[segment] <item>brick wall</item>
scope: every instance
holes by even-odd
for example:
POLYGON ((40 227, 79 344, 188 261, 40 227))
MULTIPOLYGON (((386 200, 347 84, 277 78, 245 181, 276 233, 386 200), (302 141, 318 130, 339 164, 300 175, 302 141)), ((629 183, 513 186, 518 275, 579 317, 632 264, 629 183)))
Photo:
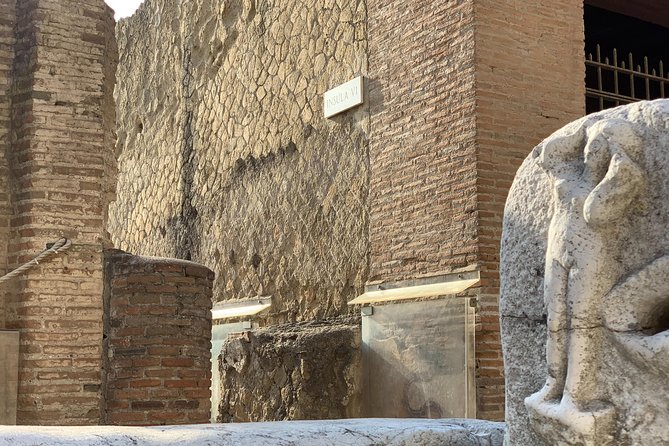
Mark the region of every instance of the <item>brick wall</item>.
POLYGON ((516 169, 535 144, 561 126, 584 113, 582 1, 564 0, 557 2, 495 2, 487 0, 407 3, 370 0, 368 4, 371 131, 370 142, 370 204, 371 282, 383 282, 443 273, 462 266, 481 267, 482 287, 471 291, 478 296, 478 329, 476 342, 478 417, 502 420, 504 413, 504 382, 498 319, 499 270, 499 242, 504 203, 516 169))
POLYGON ((476 176, 474 77, 474 6, 472 0, 429 1, 367 0, 369 23, 368 27, 371 127, 369 146, 371 171, 370 206, 371 282, 401 280, 442 273, 474 263, 477 259, 476 176))
MULTIPOLYGON (((0 10, 2 14, 0 18, 0 274, 6 273, 7 261, 6 255, 9 236, 10 206, 9 208, 9 176, 7 158, 10 148, 11 116, 11 74, 13 65, 15 40, 14 31, 16 16, 16 0, 0 0, 0 10)), ((5 299, 0 299, 0 328, 4 328, 5 320, 5 299)))
POLYGON ((136 425, 209 423, 211 362, 210 355, 212 288, 214 275, 211 270, 195 263, 177 260, 133 256, 122 251, 110 250, 105 253, 105 271, 107 288, 105 293, 106 377, 106 406, 103 422, 107 424, 136 425))
POLYGON ((475 0, 476 28, 476 50, 477 190, 480 258, 482 266, 482 286, 479 297, 479 310, 481 329, 477 334, 478 396, 479 417, 492 419, 504 419, 504 381, 499 329, 499 247, 504 206, 508 192, 517 169, 534 146, 554 131, 585 113, 583 3, 575 0, 539 1, 475 0))
MULTIPOLYGON (((65 235, 74 242, 70 250, 42 264, 4 287, 7 312, 6 328, 21 331, 18 424, 95 424, 100 422, 102 338, 102 243, 105 238, 107 196, 102 193, 111 179, 109 152, 114 113, 109 95, 113 87, 113 12, 100 0, 21 0, 16 3, 15 53, 11 89, 11 136, 9 149, 4 145, 11 169, 11 233, 7 261, 10 269, 20 265, 42 250, 46 243, 65 235)), ((0 27, 6 27, 6 5, 4 1, 0 27)), ((2 230, 2 198, 0 194, 0 235, 2 230)))

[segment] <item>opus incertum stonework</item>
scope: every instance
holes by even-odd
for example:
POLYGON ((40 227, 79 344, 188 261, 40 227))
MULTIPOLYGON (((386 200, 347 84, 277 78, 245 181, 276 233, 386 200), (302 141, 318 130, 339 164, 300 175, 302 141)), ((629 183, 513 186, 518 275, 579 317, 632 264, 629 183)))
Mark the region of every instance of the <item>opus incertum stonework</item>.
MULTIPOLYGON (((7 383, 0 405, 0 423, 37 425, 190 424, 212 420, 223 421, 356 418, 362 421, 197 428, 129 429, 143 444, 164 443, 179 436, 251 443, 276 428, 276 445, 298 439, 304 444, 406 443, 499 446, 504 425, 448 420, 371 421, 364 374, 403 411, 398 416, 446 416, 432 395, 456 384, 440 372, 462 373, 466 397, 447 396, 462 413, 486 420, 508 419, 508 446, 662 444, 667 436, 665 333, 667 219, 666 102, 635 105, 578 120, 539 145, 541 139, 592 109, 592 86, 582 74, 607 60, 586 59, 582 46, 594 33, 590 25, 611 13, 648 21, 642 3, 661 6, 662 2, 488 0, 436 1, 366 0, 145 0, 135 15, 117 23, 103 0, 0 0, 0 169, 0 273, 19 270, 1 288, 0 328, 8 333, 0 383, 7 383), (425 326, 433 337, 455 326, 432 308, 407 322, 388 325, 414 331, 385 343, 389 357, 409 359, 365 370, 364 352, 370 353, 353 300, 369 292, 448 284, 468 274, 478 281, 457 295, 419 297, 421 305, 461 301, 468 327, 445 342, 433 342, 414 328, 425 326), (261 299, 272 304, 248 320, 212 319, 212 309, 261 299), (518 167, 538 143, 518 175, 507 209, 503 263, 504 295, 500 308, 500 244, 504 204, 518 167), (21 271, 49 243, 64 238, 70 247, 21 271), (443 354, 457 343, 468 346, 462 360, 443 354), (212 336, 224 324, 237 335, 212 336), (333 88, 335 111, 325 114, 333 88)), ((95 432, 46 429, 38 444, 86 442, 95 432)), ((33 428, 2 428, 0 443, 36 442, 33 428)), ((101 428, 102 442, 121 444, 128 439, 101 428)), ((376 302, 364 314, 379 317, 384 313, 376 302)))

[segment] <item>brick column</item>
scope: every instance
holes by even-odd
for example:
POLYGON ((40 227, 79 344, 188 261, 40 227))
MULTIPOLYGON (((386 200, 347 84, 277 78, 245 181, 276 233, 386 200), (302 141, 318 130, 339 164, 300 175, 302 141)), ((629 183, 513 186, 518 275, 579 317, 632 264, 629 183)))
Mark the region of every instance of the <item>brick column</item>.
MULTIPOLYGON (((64 236, 74 242, 70 250, 38 266, 6 286, 7 328, 21 330, 18 424, 96 424, 100 422, 102 331, 102 250, 105 239, 105 218, 113 172, 113 102, 110 97, 114 82, 115 53, 112 11, 100 0, 20 0, 15 2, 17 17, 15 53, 11 91, 11 121, 12 129, 9 152, 12 215, 8 262, 11 269, 30 259, 50 242, 64 236)), ((0 203, 0 232, 2 227, 0 203)))
POLYGON ((211 368, 210 353, 212 292, 214 273, 203 265, 181 260, 134 256, 120 251, 111 250, 106 252, 106 291, 105 329, 106 339, 105 358, 106 364, 104 424, 136 425, 209 423, 210 418, 210 402, 211 368))
MULTIPOLYGON (((16 0, 0 0, 0 10, 2 14, 0 18, 0 274, 5 274, 7 266, 6 253, 10 236, 9 231, 10 216, 11 210, 9 206, 9 176, 7 158, 10 148, 11 118, 11 95, 12 71, 14 56, 14 48, 15 44, 14 29, 16 22, 16 0)), ((5 327, 5 299, 0 299, 0 329, 5 327)))

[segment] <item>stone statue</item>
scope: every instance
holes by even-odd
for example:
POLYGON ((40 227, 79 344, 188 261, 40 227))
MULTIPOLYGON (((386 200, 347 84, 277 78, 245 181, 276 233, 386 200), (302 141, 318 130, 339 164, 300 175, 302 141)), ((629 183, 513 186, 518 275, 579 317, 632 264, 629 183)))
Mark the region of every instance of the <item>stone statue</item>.
POLYGON ((551 179, 554 208, 549 228, 544 281, 544 295, 547 311, 548 337, 546 347, 548 378, 543 389, 525 400, 534 428, 553 444, 565 433, 553 424, 569 425, 575 432, 568 435, 577 437, 585 444, 604 446, 613 441, 614 409, 601 393, 597 380, 596 366, 601 349, 600 337, 593 336, 589 328, 602 325, 603 298, 619 275, 617 263, 606 252, 609 240, 616 237, 615 223, 636 199, 643 186, 643 174, 630 156, 641 151, 641 142, 627 121, 609 119, 597 122, 585 132, 581 127, 572 135, 549 141, 537 155, 541 167, 545 169, 551 179), (590 365, 594 366, 593 371, 583 372, 590 365))
POLYGON ((593 115, 570 125, 539 145, 520 169, 507 203, 502 254, 502 327, 507 376, 508 445, 575 445, 592 446, 658 444, 669 434, 669 411, 666 401, 644 393, 642 385, 635 385, 633 371, 647 379, 656 376, 655 390, 669 391, 669 345, 669 283, 669 239, 662 229, 669 225, 669 100, 636 104, 593 115), (515 350, 530 334, 547 340, 521 356, 515 350), (531 366, 524 386, 522 377, 509 374, 516 368, 522 372, 531 366), (526 187, 534 182, 542 188, 540 193, 526 187), (527 214, 538 216, 536 222, 528 222, 527 214), (510 261, 526 262, 522 265, 504 265, 510 261), (545 370, 542 388, 538 377, 545 370))

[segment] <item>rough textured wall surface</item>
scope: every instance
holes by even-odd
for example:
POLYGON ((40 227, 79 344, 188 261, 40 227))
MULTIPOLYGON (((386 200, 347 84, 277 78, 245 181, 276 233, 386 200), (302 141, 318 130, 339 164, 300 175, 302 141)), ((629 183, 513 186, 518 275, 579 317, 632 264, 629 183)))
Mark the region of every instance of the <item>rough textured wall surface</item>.
POLYGON ((560 127, 585 113, 584 54, 583 3, 571 0, 549 1, 510 1, 476 0, 475 4, 477 159, 477 202, 479 255, 482 268, 482 287, 479 296, 479 311, 482 327, 477 333, 478 397, 479 416, 500 421, 504 416, 504 382, 499 323, 499 249, 504 204, 516 171, 531 149, 545 137, 560 127))
MULTIPOLYGON (((7 266, 7 259, 6 255, 10 236, 10 220, 11 210, 9 204, 10 193, 9 188, 9 177, 7 156, 10 151, 11 114, 11 89, 15 42, 14 28, 16 23, 16 0, 0 0, 0 10, 2 14, 0 18, 0 274, 5 274, 7 266)), ((0 327, 4 329, 5 319, 5 298, 0 300, 0 327)))
POLYGON ((228 338, 218 359, 221 375, 222 398, 218 422, 306 419, 326 419, 353 418, 362 416, 361 385, 361 337, 359 320, 352 318, 319 323, 313 322, 279 326, 241 333, 228 338))
POLYGON ((322 116, 322 92, 366 71, 366 12, 364 0, 301 0, 258 2, 254 0, 196 0, 185 2, 147 0, 133 17, 120 22, 117 32, 121 57, 116 94, 118 107, 119 165, 118 199, 110 209, 110 231, 116 246, 140 254, 191 259, 207 265, 216 272, 214 300, 273 294, 273 320, 290 320, 322 317, 345 312, 345 302, 360 292, 367 275, 367 217, 368 161, 366 149, 367 114, 363 107, 326 121, 322 116))
POLYGON ((101 417, 102 304, 102 248, 105 238, 107 194, 114 182, 113 153, 109 144, 113 137, 114 108, 109 96, 113 88, 116 57, 113 13, 102 0, 33 0, 16 2, 15 52, 11 86, 11 134, 8 155, 11 184, 11 231, 7 264, 12 269, 27 261, 61 236, 71 239, 72 245, 68 251, 43 263, 5 285, 6 328, 20 330, 20 351, 17 423, 22 424, 99 424, 101 417))
POLYGON ((371 134, 370 139, 370 209, 371 282, 393 281, 443 273, 477 262, 476 186, 474 74, 474 0, 429 1, 368 0, 371 134))
POLYGON ((106 401, 103 420, 105 424, 139 425, 156 424, 188 424, 209 422, 210 396, 211 298, 214 273, 200 264, 180 260, 140 257, 109 249, 105 254, 105 337, 106 401))

